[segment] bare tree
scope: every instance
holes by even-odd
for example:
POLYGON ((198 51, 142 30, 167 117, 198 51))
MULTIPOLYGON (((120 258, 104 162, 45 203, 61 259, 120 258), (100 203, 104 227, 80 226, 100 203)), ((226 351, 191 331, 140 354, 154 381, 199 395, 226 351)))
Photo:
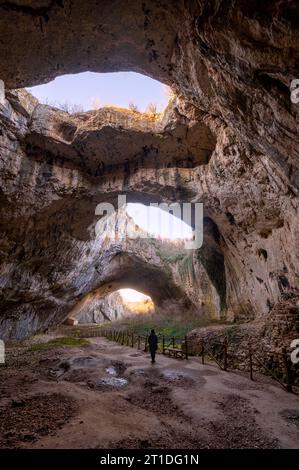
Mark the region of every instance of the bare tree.
POLYGON ((96 97, 93 97, 91 102, 92 104, 92 109, 97 110, 101 108, 100 100, 98 96, 94 96, 96 97))
POLYGON ((74 113, 84 112, 84 107, 80 104, 71 103, 67 101, 63 102, 65 103, 54 101, 52 101, 47 98, 44 100, 44 104, 48 105, 52 107, 57 108, 61 110, 70 114, 76 114, 74 113))
POLYGON ((138 106, 132 101, 130 101, 129 104, 129 108, 132 112, 139 113, 140 113, 138 106))
POLYGON ((156 116, 158 114, 157 109, 157 104, 152 102, 150 103, 149 103, 145 111, 145 113, 150 114, 154 116, 156 116))

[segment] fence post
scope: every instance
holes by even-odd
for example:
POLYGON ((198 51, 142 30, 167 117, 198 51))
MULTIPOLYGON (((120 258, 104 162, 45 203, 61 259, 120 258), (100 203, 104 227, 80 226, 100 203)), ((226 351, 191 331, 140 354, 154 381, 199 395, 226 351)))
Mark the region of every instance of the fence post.
POLYGON ((175 348, 175 337, 172 337, 172 347, 175 348))
POLYGON ((148 339, 148 335, 146 335, 145 338, 145 343, 144 352, 147 352, 147 345, 148 339))
POLYGON ((185 337, 185 356, 187 360, 188 358, 188 347, 187 334, 185 337))
POLYGON ((164 355, 165 353, 165 337, 163 334, 162 339, 162 351, 164 355))
POLYGON ((201 343, 201 350, 202 360, 202 364, 203 366, 205 362, 204 361, 205 358, 204 357, 205 352, 204 347, 204 340, 202 340, 201 343))
POLYGON ((140 348, 140 335, 138 335, 138 351, 140 348))
POLYGON ((223 346, 224 350, 224 371, 227 371, 227 355, 228 345, 228 341, 226 337, 224 340, 223 346))
POLYGON ((253 380, 253 369, 252 352, 252 348, 250 343, 249 345, 249 359, 250 375, 250 380, 254 381, 253 380))
POLYGON ((132 349, 134 346, 134 334, 132 331, 131 344, 132 349))
POLYGON ((283 347, 282 350, 284 366, 285 370, 286 382, 286 388, 288 392, 292 392, 292 380, 290 364, 289 364, 287 352, 285 347, 283 347))

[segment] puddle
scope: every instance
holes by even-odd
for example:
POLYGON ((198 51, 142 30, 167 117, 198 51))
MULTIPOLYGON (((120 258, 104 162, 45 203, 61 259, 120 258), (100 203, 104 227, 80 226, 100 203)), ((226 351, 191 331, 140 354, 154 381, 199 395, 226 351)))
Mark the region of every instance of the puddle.
POLYGON ((91 356, 83 356, 79 357, 72 357, 59 363, 56 368, 51 368, 48 372, 48 377, 54 379, 62 379, 71 382, 84 384, 88 384, 91 388, 105 386, 116 388, 120 388, 125 386, 128 384, 128 380, 122 377, 122 376, 127 367, 122 363, 116 361, 112 362, 106 358, 102 358, 91 356))
POLYGON ((299 427, 299 410, 297 409, 287 409, 280 412, 281 416, 289 422, 299 427))
POLYGON ((109 367, 108 367, 104 370, 110 375, 116 376, 117 375, 117 371, 116 371, 115 367, 111 366, 109 367))
POLYGON ((167 370, 162 372, 163 377, 167 379, 172 381, 184 379, 186 376, 179 373, 175 371, 171 370, 167 370))
POLYGON ((136 369, 132 371, 131 370, 131 375, 142 376, 146 375, 145 374, 145 370, 143 369, 136 369))
MULTIPOLYGON (((191 387, 194 385, 194 381, 191 377, 184 373, 180 373, 174 370, 164 370, 166 371, 162 371, 161 375, 159 376, 168 382, 173 382, 175 386, 186 387, 191 387)), ((201 378, 200 380, 203 385, 205 381, 205 380, 201 378)))
POLYGON ((72 360, 72 366, 75 367, 81 368, 82 367, 91 367, 98 366, 100 361, 97 359, 93 357, 88 356, 86 357, 79 357, 72 360))
POLYGON ((123 378, 115 377, 105 377, 101 379, 100 378, 97 382, 97 385, 103 385, 110 386, 116 388, 120 388, 125 386, 128 384, 128 380, 123 378))

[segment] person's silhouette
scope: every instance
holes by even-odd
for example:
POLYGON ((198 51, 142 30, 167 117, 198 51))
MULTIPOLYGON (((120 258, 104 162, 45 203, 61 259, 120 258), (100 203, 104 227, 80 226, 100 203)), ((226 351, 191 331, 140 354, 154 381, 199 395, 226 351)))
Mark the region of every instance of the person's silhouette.
POLYGON ((158 343, 158 339, 154 329, 152 329, 148 339, 149 346, 152 362, 153 363, 155 363, 155 356, 157 349, 158 343))

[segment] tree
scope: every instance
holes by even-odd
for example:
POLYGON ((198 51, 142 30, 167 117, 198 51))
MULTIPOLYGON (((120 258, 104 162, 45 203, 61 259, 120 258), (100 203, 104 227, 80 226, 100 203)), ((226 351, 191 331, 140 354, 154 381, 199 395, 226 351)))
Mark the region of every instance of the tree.
POLYGON ((145 111, 148 114, 155 116, 158 114, 157 111, 157 104, 152 102, 150 103, 149 103, 145 111))
POLYGON ((92 109, 97 110, 101 108, 100 101, 99 97, 98 96, 94 96, 96 97, 93 97, 91 101, 92 105, 92 109))
POLYGON ((63 103, 55 101, 52 101, 47 98, 44 100, 44 104, 61 110, 70 114, 76 114, 74 113, 84 112, 84 107, 80 104, 76 104, 66 101, 63 103))
POLYGON ((137 105, 132 101, 130 101, 129 104, 129 109, 133 112, 138 113, 140 112, 137 105))

